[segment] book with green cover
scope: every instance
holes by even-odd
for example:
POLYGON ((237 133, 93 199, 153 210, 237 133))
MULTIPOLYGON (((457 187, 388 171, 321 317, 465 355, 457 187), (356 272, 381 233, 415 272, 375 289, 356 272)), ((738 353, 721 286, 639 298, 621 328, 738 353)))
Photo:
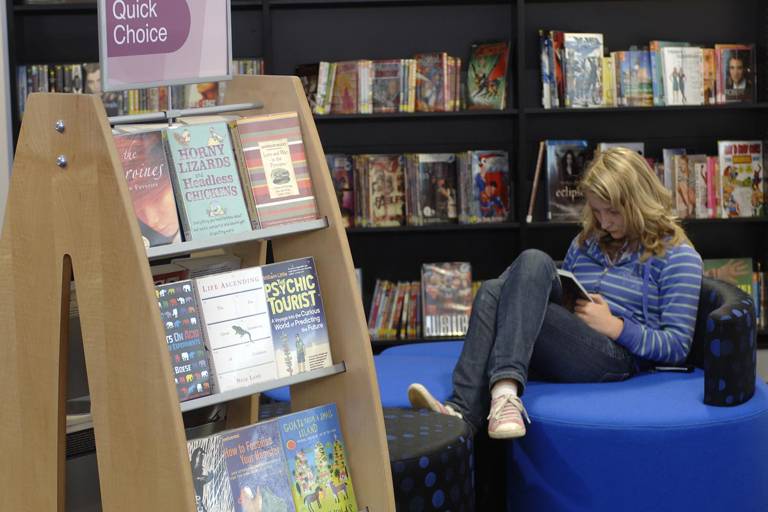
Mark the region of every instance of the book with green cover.
POLYGON ((173 171, 172 176, 175 193, 186 240, 234 234, 250 231, 251 225, 244 198, 230 136, 227 125, 223 122, 174 127, 164 132, 173 171))
POLYGON ((751 296, 753 275, 751 258, 723 258, 721 259, 703 259, 704 275, 708 277, 721 280, 736 286, 751 296))

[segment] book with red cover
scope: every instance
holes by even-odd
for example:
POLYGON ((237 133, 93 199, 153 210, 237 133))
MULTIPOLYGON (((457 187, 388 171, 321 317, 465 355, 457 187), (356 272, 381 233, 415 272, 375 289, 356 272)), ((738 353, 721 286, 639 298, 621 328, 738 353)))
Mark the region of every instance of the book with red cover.
POLYGON ((168 162, 163 144, 161 131, 150 131, 124 135, 115 135, 114 140, 123 166, 123 170, 132 200, 135 213, 138 219, 142 237, 145 247, 150 247, 181 242, 181 235, 168 162))
POLYGON ((307 161, 297 112, 284 112, 241 119, 236 122, 237 141, 240 163, 241 177, 246 189, 250 189, 250 194, 246 194, 249 211, 254 228, 259 227, 263 228, 293 222, 312 220, 318 218, 318 211, 307 161))

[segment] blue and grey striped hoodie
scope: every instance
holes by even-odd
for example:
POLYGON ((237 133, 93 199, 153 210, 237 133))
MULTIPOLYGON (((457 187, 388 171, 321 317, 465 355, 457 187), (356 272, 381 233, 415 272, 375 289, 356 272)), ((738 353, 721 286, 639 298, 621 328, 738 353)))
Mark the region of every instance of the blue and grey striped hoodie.
POLYGON ((570 246, 563 263, 563 269, 572 271, 590 293, 597 293, 604 297, 614 315, 623 318, 624 326, 617 342, 639 358, 666 364, 679 364, 684 362, 690 350, 694 332, 702 277, 702 259, 694 248, 687 244, 667 248, 664 256, 653 256, 644 262, 639 260, 640 252, 624 253, 617 262, 611 263, 600 247, 596 239, 587 240, 581 247, 575 237, 570 246))

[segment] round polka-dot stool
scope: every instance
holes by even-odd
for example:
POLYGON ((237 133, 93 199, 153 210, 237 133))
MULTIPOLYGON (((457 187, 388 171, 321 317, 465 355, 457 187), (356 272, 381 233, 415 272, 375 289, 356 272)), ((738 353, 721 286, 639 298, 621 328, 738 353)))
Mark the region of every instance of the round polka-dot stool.
MULTIPOLYGON (((475 510, 474 471, 474 449, 472 437, 466 423, 456 418, 423 410, 419 411, 399 408, 384 408, 384 415, 397 511, 402 512, 471 512, 475 510)), ((265 419, 290 412, 288 402, 277 402, 260 406, 260 418, 265 419)))

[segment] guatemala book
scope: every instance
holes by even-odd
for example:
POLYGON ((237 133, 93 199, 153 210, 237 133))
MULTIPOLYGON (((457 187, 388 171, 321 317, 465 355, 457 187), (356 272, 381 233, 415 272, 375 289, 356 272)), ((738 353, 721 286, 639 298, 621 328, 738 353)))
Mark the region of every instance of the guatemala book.
POLYGON ((227 125, 220 121, 219 123, 180 126, 166 131, 167 147, 174 170, 172 177, 186 240, 242 233, 252 230, 241 187, 238 170, 227 125))
POLYGON ((764 215, 765 209, 764 185, 765 177, 763 157, 763 145, 760 140, 752 141, 718 141, 718 146, 721 201, 723 212, 723 217, 751 217, 764 215))
POLYGON ((329 338, 320 287, 314 259, 308 257, 270 264, 262 267, 263 283, 271 326, 271 336, 274 348, 277 378, 287 377, 304 372, 332 366, 329 338))
POLYGON ((195 284, 218 393, 274 379, 276 375, 275 357, 261 267, 251 267, 236 271, 197 278, 195 284))
POLYGON ((546 144, 547 158, 546 162, 549 193, 548 194, 548 216, 549 220, 569 222, 579 221, 582 209, 585 202, 584 198, 578 187, 579 182, 590 158, 588 152, 588 143, 584 140, 547 140, 546 144))
POLYGON ((212 436, 188 441, 187 445, 191 468, 196 504, 195 512, 235 512, 226 464, 224 457, 222 438, 219 434, 212 436))
POLYGON ((503 110, 506 106, 508 57, 509 57, 509 42, 494 42, 493 43, 473 44, 471 48, 467 74, 467 104, 469 109, 490 109, 503 110))
POLYGON ((223 451, 236 512, 295 512, 291 488, 291 483, 287 473, 285 457, 281 444, 279 425, 276 420, 257 423, 240 429, 221 434, 223 442, 223 451))
POLYGON ((180 402, 205 396, 211 393, 209 366, 199 315, 198 307, 191 279, 156 286, 155 292, 165 332, 166 341, 170 354, 175 384, 180 402))
POLYGON ((278 418, 283 449, 285 454, 295 508, 296 512, 338 511, 351 512, 358 511, 336 405, 328 404, 278 418))
POLYGON ((467 330, 472 303, 472 280, 470 264, 465 262, 448 262, 423 264, 421 274, 423 319, 424 337, 457 337, 464 336, 467 330))
POLYGON ((246 118, 237 121, 237 145, 243 181, 250 192, 245 194, 254 227, 264 228, 287 223, 311 220, 318 218, 318 211, 297 112, 285 112, 246 118))
POLYGON ((133 204, 134 211, 138 220, 143 242, 147 248, 181 241, 181 233, 178 220, 178 216, 167 158, 162 141, 162 134, 159 130, 125 135, 116 135, 114 138, 118 153, 121 159, 124 173, 133 204))

